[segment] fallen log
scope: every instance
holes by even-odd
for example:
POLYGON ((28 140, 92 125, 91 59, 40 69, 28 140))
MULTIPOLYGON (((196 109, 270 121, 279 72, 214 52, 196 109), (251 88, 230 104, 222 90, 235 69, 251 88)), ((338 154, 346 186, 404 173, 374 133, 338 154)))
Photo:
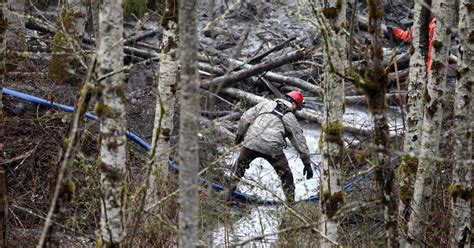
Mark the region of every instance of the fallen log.
POLYGON ((316 69, 312 68, 306 68, 308 69, 296 70, 284 72, 281 74, 284 76, 299 78, 307 78, 312 77, 313 71, 316 69))
MULTIPOLYGON (((365 95, 354 95, 352 96, 345 96, 345 104, 348 105, 367 105, 367 99, 365 95)), ((399 98, 399 94, 397 93, 388 93, 387 92, 386 97, 388 101, 397 103, 398 106, 399 98)), ((315 102, 319 104, 322 104, 322 99, 317 97, 305 97, 305 101, 310 102, 315 102)), ((401 94, 402 98, 405 98, 406 92, 402 91, 401 94)))
POLYGON ((255 65, 250 65, 244 69, 227 74, 201 83, 201 87, 206 88, 216 86, 220 86, 225 87, 233 83, 235 83, 243 79, 263 73, 283 65, 302 59, 309 52, 306 50, 297 50, 276 58, 270 61, 263 62, 255 65))
MULTIPOLYGON (((320 89, 319 87, 304 80, 298 78, 286 76, 277 73, 271 72, 268 71, 262 76, 271 81, 280 83, 296 87, 300 89, 305 90, 311 93, 317 93, 319 94, 320 89)), ((224 66, 231 68, 235 66, 240 65, 245 69, 252 67, 251 65, 245 64, 243 62, 233 59, 227 59, 224 61, 224 66)))
MULTIPOLYGON (((265 98, 257 95, 255 95, 235 88, 227 87, 220 90, 220 92, 225 94, 231 97, 239 99, 244 99, 255 105, 261 102, 269 100, 265 98)), ((321 125, 324 119, 321 113, 305 108, 300 111, 296 111, 296 115, 298 118, 317 123, 321 125)), ((370 135, 371 129, 359 127, 350 123, 344 123, 344 127, 346 132, 357 134, 370 135)))
POLYGON ((214 119, 227 116, 228 115, 236 113, 237 112, 229 111, 217 111, 213 112, 209 111, 201 111, 201 116, 203 116, 210 119, 214 119))
MULTIPOLYGON (((262 83, 277 97, 281 97, 283 94, 277 89, 273 83, 262 77, 253 76, 246 79, 247 80, 254 84, 262 84, 262 83)), ((205 72, 206 72, 218 75, 223 75, 225 74, 225 70, 219 67, 210 65, 209 64, 200 62, 199 65, 199 69, 205 72)))
POLYGON ((290 42, 296 39, 296 37, 294 36, 290 38, 277 45, 270 49, 266 51, 261 54, 257 55, 250 59, 249 59, 247 64, 258 63, 264 58, 270 54, 277 51, 281 50, 287 46, 290 42))
POLYGON ((240 112, 235 112, 235 113, 225 116, 217 118, 213 121, 217 122, 221 122, 219 123, 230 121, 236 121, 240 119, 242 115, 242 113, 240 112))

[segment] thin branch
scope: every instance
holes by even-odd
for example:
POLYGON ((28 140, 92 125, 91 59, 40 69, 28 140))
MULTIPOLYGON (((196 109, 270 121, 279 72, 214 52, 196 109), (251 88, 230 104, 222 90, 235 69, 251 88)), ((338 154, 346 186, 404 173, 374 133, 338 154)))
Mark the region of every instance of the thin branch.
POLYGON ((67 147, 63 157, 57 178, 57 180, 52 199, 51 200, 51 204, 37 247, 41 248, 44 247, 44 243, 55 211, 61 188, 63 183, 63 179, 67 169, 72 165, 75 155, 78 137, 79 127, 84 118, 84 116, 91 98, 91 88, 93 87, 90 80, 92 79, 96 63, 96 56, 93 56, 89 65, 87 75, 74 111, 74 114, 69 135, 67 139, 67 147))

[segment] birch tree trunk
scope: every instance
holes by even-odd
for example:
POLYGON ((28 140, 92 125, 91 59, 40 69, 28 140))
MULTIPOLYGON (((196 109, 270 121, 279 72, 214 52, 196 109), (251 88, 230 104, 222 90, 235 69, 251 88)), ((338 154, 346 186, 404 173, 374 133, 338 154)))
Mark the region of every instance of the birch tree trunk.
POLYGON ((199 88, 197 34, 197 4, 196 0, 179 0, 179 34, 180 40, 179 44, 181 71, 181 80, 182 86, 180 94, 180 114, 179 147, 179 159, 181 167, 179 175, 179 201, 180 205, 179 220, 179 246, 184 248, 191 247, 196 247, 198 244, 198 216, 199 212, 198 205, 198 190, 197 177, 199 164, 198 147, 200 100, 199 88))
POLYGON ((178 11, 177 0, 167 0, 165 10, 161 22, 164 31, 162 37, 159 80, 156 87, 156 92, 157 98, 155 110, 155 115, 152 144, 152 148, 150 152, 151 173, 149 178, 149 182, 147 196, 147 207, 151 212, 156 207, 154 203, 159 200, 158 191, 159 184, 164 185, 168 175, 168 162, 171 149, 170 139, 174 129, 173 122, 175 108, 176 92, 178 81, 178 54, 177 50, 178 42, 178 11))
MULTIPOLYGON (((123 242, 125 235, 125 204, 126 200, 127 184, 125 180, 126 169, 125 165, 126 161, 126 138, 125 134, 126 126, 124 95, 125 86, 123 73, 117 73, 100 81, 98 92, 99 98, 95 110, 101 120, 100 126, 101 144, 100 164, 102 197, 103 196, 101 208, 101 240, 103 243, 103 247, 118 246, 123 242)), ((99 66, 99 77, 107 74, 111 72, 120 70, 123 66, 123 19, 122 0, 103 0, 101 6, 99 18, 98 62, 99 66)))
POLYGON ((370 53, 370 66, 366 68, 365 77, 365 84, 362 86, 368 99, 368 106, 373 116, 374 128, 374 142, 376 155, 375 160, 376 167, 375 172, 376 180, 381 190, 382 196, 382 202, 384 206, 385 244, 386 247, 398 247, 397 219, 398 215, 396 193, 394 187, 394 182, 395 178, 394 171, 388 155, 388 146, 389 128, 387 118, 387 106, 386 95, 388 83, 388 76, 382 64, 383 58, 383 51, 381 45, 381 39, 382 35, 381 28, 381 20, 384 13, 382 0, 368 1, 369 22, 368 29, 372 36, 372 41, 370 53))
POLYGON ((459 30, 460 52, 460 64, 457 72, 458 78, 456 83, 455 102, 455 152, 454 156, 455 161, 450 192, 452 198, 451 211, 451 247, 471 247, 471 242, 472 228, 471 224, 472 184, 472 169, 474 165, 472 162, 472 131, 473 126, 472 107, 472 91, 474 79, 474 75, 471 70, 474 68, 474 44, 472 38, 474 31, 474 14, 472 8, 474 5, 474 0, 462 0, 459 5, 459 30))
POLYGON ((412 53, 410 61, 409 82, 407 96, 406 119, 406 129, 404 135, 404 155, 401 160, 400 171, 399 213, 400 219, 400 229, 403 233, 400 237, 400 246, 404 246, 406 242, 406 223, 409 219, 410 213, 410 204, 413 194, 413 186, 416 176, 416 172, 418 165, 418 159, 421 136, 421 126, 423 118, 423 94, 425 86, 426 76, 426 60, 428 53, 429 29, 429 22, 430 10, 422 5, 425 4, 429 6, 431 1, 426 1, 421 2, 415 1, 414 12, 414 24, 412 28, 412 53))
POLYGON ((427 223, 429 215, 426 210, 431 199, 433 184, 434 183, 432 177, 436 167, 436 161, 433 159, 438 156, 442 118, 443 113, 446 81, 446 69, 448 56, 448 52, 451 42, 450 36, 454 13, 454 0, 448 0, 444 1, 438 0, 433 3, 433 12, 437 14, 437 18, 433 42, 432 59, 430 72, 428 78, 427 88, 424 94, 425 103, 422 130, 421 144, 419 156, 419 161, 414 189, 413 199, 411 203, 412 214, 410 216, 408 227, 408 234, 409 234, 407 246, 412 247, 418 245, 417 240, 421 239, 425 228, 424 224, 427 223))
MULTIPOLYGON (((337 49, 342 50, 342 54, 346 55, 345 48, 346 48, 343 24, 345 20, 346 4, 344 0, 332 0, 330 1, 325 1, 322 11, 325 16, 328 20, 337 38, 340 42, 339 47, 329 46, 324 46, 325 52, 325 69, 323 85, 324 111, 320 147, 322 158, 320 185, 321 207, 322 212, 320 229, 323 234, 333 241, 337 242, 338 238, 338 221, 332 219, 333 215, 341 208, 344 203, 344 196, 342 186, 341 169, 343 164, 344 152, 343 138, 344 130, 343 122, 344 104, 344 81, 334 73, 331 73, 330 58, 339 58, 337 49)), ((336 71, 343 72, 347 62, 347 58, 341 58, 334 66, 336 71)), ((320 239, 320 247, 332 247, 333 243, 325 239, 320 239)))

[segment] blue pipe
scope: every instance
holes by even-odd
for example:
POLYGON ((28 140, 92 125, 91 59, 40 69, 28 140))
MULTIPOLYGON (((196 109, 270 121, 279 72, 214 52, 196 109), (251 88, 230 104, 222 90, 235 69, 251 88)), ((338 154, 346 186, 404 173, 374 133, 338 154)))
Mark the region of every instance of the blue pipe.
MULTIPOLYGON (((44 99, 36 97, 23 93, 6 88, 3 88, 3 94, 42 105, 44 106, 53 107, 66 112, 74 112, 74 107, 69 106, 56 103, 48 101, 44 99)), ((282 204, 281 201, 261 199, 257 199, 250 195, 236 191, 231 194, 238 199, 247 202, 260 205, 275 205, 282 204)), ((152 147, 132 131, 126 130, 126 135, 133 141, 142 147, 144 150, 149 151, 152 147)), ((221 192, 226 189, 221 185, 216 183, 212 183, 208 180, 198 175, 198 181, 203 184, 212 187, 215 191, 221 192)), ((347 182, 343 186, 344 190, 349 190, 356 184, 369 176, 373 173, 371 172, 366 175, 361 176, 347 182)), ((173 161, 169 160, 168 163, 169 168, 179 173, 179 166, 173 161)), ((306 202, 316 202, 320 199, 318 195, 314 195, 300 201, 306 202)), ((88 111, 85 115, 86 118, 96 121, 100 121, 97 116, 89 112, 88 111)))

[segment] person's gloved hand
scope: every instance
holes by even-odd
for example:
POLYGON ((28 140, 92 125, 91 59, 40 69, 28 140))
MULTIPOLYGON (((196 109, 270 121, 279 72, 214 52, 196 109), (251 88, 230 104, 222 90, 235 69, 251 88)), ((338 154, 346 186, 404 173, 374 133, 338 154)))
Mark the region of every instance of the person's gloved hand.
POLYGON ((313 176, 313 171, 311 165, 311 160, 307 159, 308 160, 303 161, 304 167, 303 171, 303 175, 307 175, 306 176, 307 179, 311 179, 313 176))

